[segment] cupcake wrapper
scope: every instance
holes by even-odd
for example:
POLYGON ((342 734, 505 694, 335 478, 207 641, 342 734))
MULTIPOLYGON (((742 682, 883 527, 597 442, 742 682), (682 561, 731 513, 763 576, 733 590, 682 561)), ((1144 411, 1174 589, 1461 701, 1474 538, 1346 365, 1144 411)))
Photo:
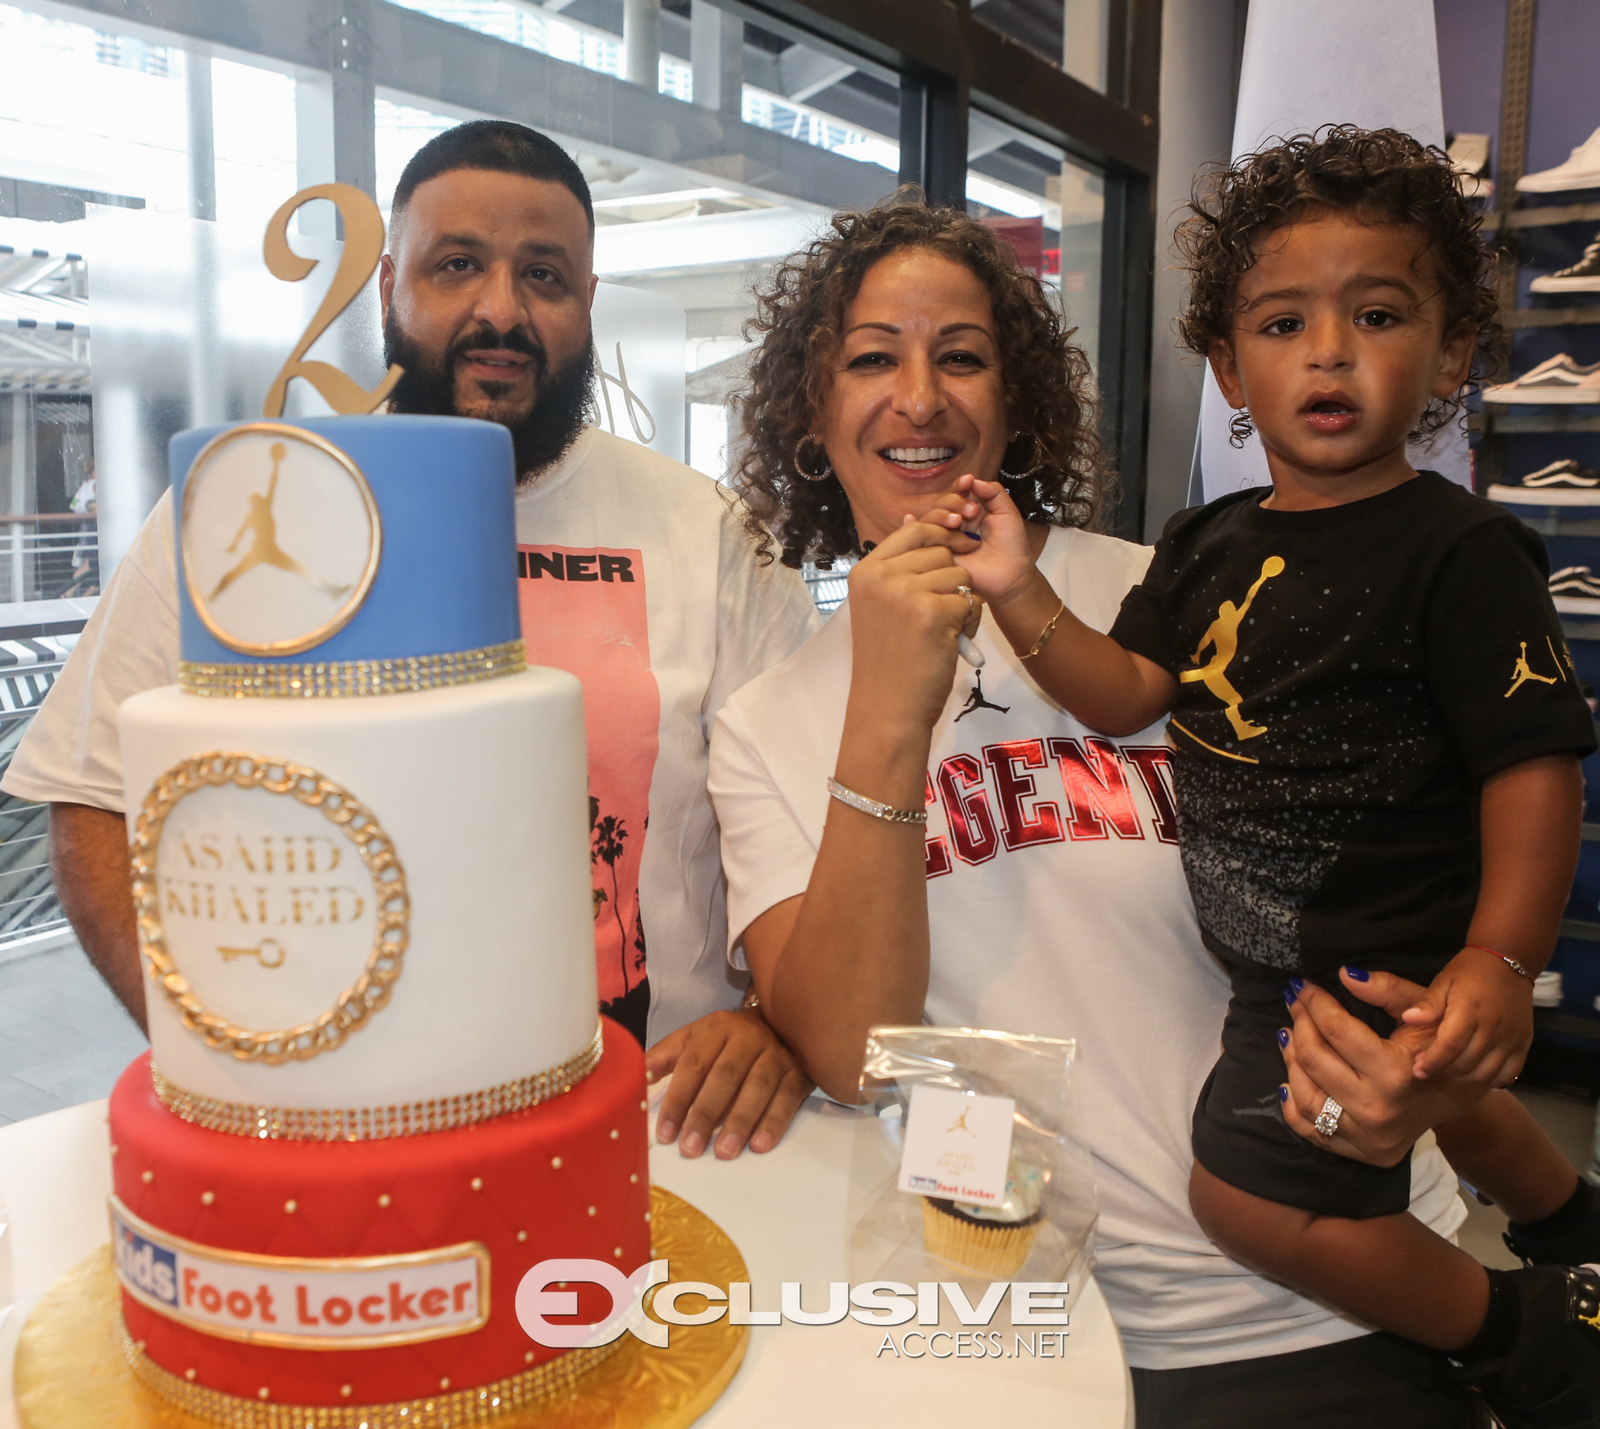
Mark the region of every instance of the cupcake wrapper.
POLYGON ((945 1213, 925 1197, 921 1200, 925 1244, 929 1252, 957 1265, 993 1279, 1008 1279, 1019 1271, 1027 1259, 1039 1226, 1038 1220, 1016 1225, 993 1224, 979 1225, 945 1213))

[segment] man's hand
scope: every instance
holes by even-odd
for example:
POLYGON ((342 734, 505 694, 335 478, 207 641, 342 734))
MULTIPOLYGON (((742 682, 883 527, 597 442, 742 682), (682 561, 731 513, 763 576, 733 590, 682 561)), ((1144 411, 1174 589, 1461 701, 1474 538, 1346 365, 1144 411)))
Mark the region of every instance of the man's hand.
POLYGON ((1533 1037, 1532 984, 1509 968, 1497 953, 1472 945, 1459 952, 1432 981, 1423 999, 1400 1015, 1406 1027, 1433 1030, 1434 1038, 1416 1057, 1412 1068, 1416 1077, 1442 1076, 1490 1088, 1508 1085, 1520 1072, 1533 1037))
MULTIPOLYGON (((1433 1029, 1402 1025, 1386 1040, 1345 1010, 1331 994, 1306 982, 1288 1009, 1294 1026, 1284 1050, 1289 1095, 1283 1106, 1284 1121, 1303 1138, 1331 1152, 1387 1168, 1400 1163, 1423 1132, 1474 1107, 1488 1091, 1488 1087, 1442 1078, 1419 1081, 1412 1071, 1415 1058, 1433 1041, 1433 1029), (1344 1109, 1335 1137, 1325 1138, 1313 1124, 1329 1095, 1344 1109)), ((1344 985, 1353 995, 1398 1017, 1424 997, 1424 988, 1386 973, 1374 972, 1364 981, 1343 974, 1344 985)))
POLYGON ((680 1154, 693 1159, 703 1152, 719 1122, 723 1128, 714 1148, 717 1159, 733 1159, 748 1145, 757 1154, 774 1148, 815 1083, 803 1072, 795 1056, 756 1010, 714 1012, 662 1038, 646 1054, 647 1076, 653 1081, 671 1073, 673 1078, 657 1114, 657 1140, 669 1144, 679 1135, 680 1154))

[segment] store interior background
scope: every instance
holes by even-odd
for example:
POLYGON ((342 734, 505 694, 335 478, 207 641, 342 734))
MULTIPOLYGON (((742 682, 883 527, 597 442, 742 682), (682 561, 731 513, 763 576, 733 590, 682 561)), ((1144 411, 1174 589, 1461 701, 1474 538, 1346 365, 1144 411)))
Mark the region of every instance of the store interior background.
MULTIPOLYGON (((97 1, 23 0, 0 11, 0 527, 0 768, 8 759, 107 577, 165 482, 165 437, 188 424, 249 416, 319 293, 338 246, 332 207, 314 204, 296 216, 297 244, 330 260, 312 281, 289 290, 260 269, 259 236, 270 214, 297 188, 334 177, 329 76, 231 49, 203 51, 157 29, 130 26, 97 1)), ((728 401, 742 380, 752 283, 842 207, 865 206, 895 189, 901 137, 898 76, 871 61, 697 0, 397 0, 394 6, 433 25, 441 54, 539 56, 551 113, 582 112, 589 138, 571 144, 597 201, 596 269, 609 287, 595 330, 603 372, 601 422, 722 478, 729 445, 728 401), (738 138, 738 152, 715 152, 703 110, 738 138)), ((1188 499, 1203 371, 1174 339, 1183 286, 1167 247, 1196 172, 1229 151, 1249 0, 1165 0, 1160 9, 1159 150, 1146 438, 1140 471, 1146 540, 1188 499)), ((43 810, 0 796, 0 1123, 101 1095, 142 1041, 81 958, 49 886, 43 810)), ((1059 298, 1091 356, 1098 358, 1105 178, 1058 147, 975 107, 970 117, 965 192, 970 211, 1000 228, 1059 298)), ((1591 0, 1538 0, 1526 169, 1555 166, 1600 123, 1592 60, 1600 50, 1600 7, 1591 0)), ((1446 130, 1498 135, 1508 0, 1435 0, 1446 130)), ((1593 1091, 1600 1086, 1600 942, 1563 940, 1572 1015, 1587 1016, 1596 1035, 1547 1037, 1550 1091, 1534 1097, 1578 1162, 1587 1165, 1593 1091)), ((972 0, 974 18, 1007 34, 1103 93, 1111 0, 972 0)), ((385 212, 401 168, 423 141, 462 119, 505 112, 496 99, 518 67, 483 65, 481 107, 431 102, 379 86, 372 97, 371 183, 385 212)), ((1583 363, 1600 359, 1600 323, 1517 330, 1511 351, 1514 374, 1561 350, 1583 363)), ((380 371, 371 291, 315 349, 361 376, 380 371)), ((1521 306, 1531 277, 1574 263, 1593 229, 1570 225, 1522 231, 1521 306)), ((1509 477, 1569 455, 1600 466, 1600 435, 1536 434, 1505 440, 1509 477)), ((1600 924, 1600 844, 1588 844, 1571 917, 1600 924)), ((843 594, 838 572, 808 572, 820 605, 830 609, 843 594)), ((332 25, 341 5, 309 5, 332 25)))

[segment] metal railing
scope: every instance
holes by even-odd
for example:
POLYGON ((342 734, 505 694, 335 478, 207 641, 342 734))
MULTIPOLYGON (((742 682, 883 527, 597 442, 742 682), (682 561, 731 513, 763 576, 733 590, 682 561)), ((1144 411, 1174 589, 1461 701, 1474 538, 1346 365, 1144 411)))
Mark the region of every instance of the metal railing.
MULTIPOLYGON (((10 945, 67 926, 54 890, 48 862, 48 808, 0 791, 0 954, 10 945)), ((77 640, 76 634, 0 639, 0 778, 4 774, 26 729, 77 640)))
POLYGON ((24 515, 0 515, 0 602, 14 603, 98 594, 98 544, 95 518, 73 514, 28 514, 24 515))
POLYGON ((831 614, 844 600, 848 592, 848 572, 854 562, 846 557, 835 561, 832 569, 822 570, 808 562, 802 568, 803 578, 818 610, 825 615, 831 614))

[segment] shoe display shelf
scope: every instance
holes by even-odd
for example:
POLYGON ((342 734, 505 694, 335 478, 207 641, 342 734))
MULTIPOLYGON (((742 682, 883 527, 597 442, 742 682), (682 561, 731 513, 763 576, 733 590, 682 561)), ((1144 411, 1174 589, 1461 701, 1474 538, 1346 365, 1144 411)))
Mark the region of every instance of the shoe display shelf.
MULTIPOLYGON (((1577 148, 1565 165, 1527 176, 1536 0, 1508 0, 1495 184, 1482 232, 1499 250, 1500 321, 1508 331, 1511 365, 1498 376, 1502 390, 1562 354, 1578 374, 1600 358, 1600 289, 1588 288, 1592 244, 1600 237, 1600 129, 1577 148)), ((1591 473, 1600 466, 1600 404, 1586 393, 1564 392, 1553 402, 1484 403, 1469 419, 1478 490, 1502 502, 1546 540, 1552 571, 1585 566, 1600 576, 1600 489, 1514 489, 1523 477, 1568 459, 1591 473)), ((1585 807, 1579 863, 1550 969, 1561 974, 1561 1006, 1534 1009, 1536 1036, 1524 1076, 1600 1090, 1600 872, 1600 760, 1600 753, 1584 761, 1585 807)), ((1579 678, 1600 689, 1600 599, 1562 598, 1556 604, 1579 678)), ((1600 122, 1600 100, 1590 94, 1594 116, 1580 119, 1589 128, 1600 122)))

